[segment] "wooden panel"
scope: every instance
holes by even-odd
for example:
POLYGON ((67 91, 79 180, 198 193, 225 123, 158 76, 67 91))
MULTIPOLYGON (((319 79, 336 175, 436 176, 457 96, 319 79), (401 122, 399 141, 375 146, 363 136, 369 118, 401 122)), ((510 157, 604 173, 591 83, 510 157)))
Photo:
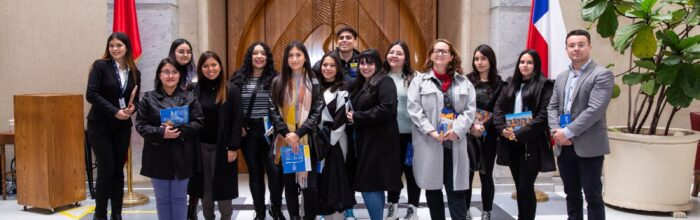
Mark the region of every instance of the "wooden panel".
POLYGON ((422 72, 422 67, 424 62, 426 58, 428 45, 435 39, 434 34, 430 40, 423 39, 421 31, 415 18, 410 12, 413 11, 407 7, 409 6, 402 2, 400 5, 400 21, 399 25, 401 30, 399 39, 403 40, 409 45, 409 49, 411 53, 410 59, 413 69, 417 71, 422 72))
POLYGON ((248 30, 255 15, 259 12, 263 5, 264 0, 248 0, 244 1, 236 0, 228 0, 227 5, 227 27, 228 37, 227 41, 228 49, 227 58, 223 58, 228 61, 230 73, 236 70, 240 64, 240 60, 236 59, 239 57, 239 53, 245 53, 246 47, 248 46, 245 41, 241 40, 248 30))
POLYGON ((18 183, 18 204, 48 209, 52 209, 62 206, 81 201, 85 199, 85 181, 83 114, 83 95, 55 94, 42 94, 40 95, 15 95, 16 145, 17 171, 18 183))

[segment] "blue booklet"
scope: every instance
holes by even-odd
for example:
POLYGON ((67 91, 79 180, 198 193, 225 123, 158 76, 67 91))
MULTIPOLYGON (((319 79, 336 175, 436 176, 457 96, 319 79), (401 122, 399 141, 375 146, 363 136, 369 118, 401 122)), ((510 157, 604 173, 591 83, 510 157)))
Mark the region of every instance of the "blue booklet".
POLYGON ((507 114, 505 115, 506 121, 506 125, 514 131, 516 131, 523 127, 528 125, 532 120, 532 112, 528 111, 526 112, 522 112, 514 114, 507 114))
POLYGON ((280 148, 281 160, 283 167, 283 173, 285 174, 301 172, 310 171, 312 170, 311 163, 310 150, 308 145, 299 144, 299 153, 294 153, 291 146, 283 146, 280 148))
POLYGON ((182 125, 189 124, 189 106, 182 106, 180 107, 176 107, 164 109, 161 109, 160 112, 161 123, 169 124, 170 125, 174 127, 177 127, 182 125))
POLYGON ((267 141, 268 145, 272 145, 273 131, 274 131, 272 123, 269 118, 268 116, 264 116, 263 119, 264 126, 265 132, 264 136, 266 141, 267 141))

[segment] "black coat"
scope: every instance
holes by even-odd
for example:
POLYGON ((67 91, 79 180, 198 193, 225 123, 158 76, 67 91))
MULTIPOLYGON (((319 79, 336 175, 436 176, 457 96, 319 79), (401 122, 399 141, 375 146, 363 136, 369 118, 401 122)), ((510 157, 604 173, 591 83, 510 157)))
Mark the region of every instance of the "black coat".
MULTIPOLYGON (((476 137, 470 134, 468 135, 469 141, 468 147, 469 149, 470 169, 473 171, 485 171, 494 169, 485 167, 487 160, 492 162, 495 158, 485 158, 495 154, 492 153, 496 151, 498 138, 500 136, 500 132, 496 128, 493 122, 493 116, 483 124, 486 136, 482 137, 476 137)), ((477 101, 477 108, 493 113, 495 105, 506 83, 502 81, 500 77, 497 77, 497 81, 494 85, 492 98, 481 107, 477 101)), ((473 81, 471 82, 476 86, 473 81)))
POLYGON ((203 122, 203 115, 201 106, 192 93, 183 90, 177 86, 172 96, 167 96, 164 92, 156 90, 147 92, 141 100, 137 108, 138 113, 136 119, 136 129, 144 139, 144 146, 142 158, 142 168, 140 174, 152 178, 171 180, 176 179, 184 179, 192 176, 195 158, 195 143, 203 122), (163 137, 165 128, 161 127, 160 110, 179 106, 189 106, 189 125, 183 125, 179 127, 180 135, 177 139, 164 139, 163 137))
MULTIPOLYGON (((132 70, 128 72, 128 79, 126 88, 123 94, 120 94, 120 82, 116 70, 115 61, 112 59, 99 59, 94 62, 90 70, 86 92, 86 98, 88 102, 92 104, 87 117, 89 121, 99 122, 98 124, 106 126, 115 126, 119 127, 126 126, 132 126, 132 120, 119 120, 114 116, 120 109, 119 98, 124 98, 125 102, 129 102, 131 92, 140 80, 140 72, 137 70, 132 70)), ((133 104, 137 104, 139 101, 138 97, 139 91, 137 91, 133 104)))
MULTIPOLYGON (((236 151, 241 147, 241 120, 242 114, 240 89, 232 83, 228 83, 227 101, 221 105, 219 105, 218 118, 217 140, 216 159, 214 168, 213 191, 217 193, 212 194, 214 201, 233 199, 238 197, 238 184, 237 159, 230 163, 227 160, 227 150, 236 151)), ((202 164, 199 141, 196 141, 196 164, 195 166, 197 171, 190 180, 188 188, 188 194, 192 196, 203 197, 203 177, 201 171, 202 164)), ((201 86, 198 84, 193 90, 195 97, 201 97, 201 86)), ((194 139, 199 140, 199 138, 194 139)))
MULTIPOLYGON (((542 78, 537 82, 533 82, 528 85, 533 92, 529 94, 523 93, 522 97, 523 105, 532 111, 533 119, 528 125, 520 128, 515 134, 517 142, 500 137, 497 152, 497 164, 507 166, 511 165, 510 154, 510 148, 519 147, 524 147, 531 160, 528 160, 526 169, 532 172, 546 172, 556 170, 549 135, 547 108, 551 95, 552 95, 553 83, 546 79, 542 78)), ((493 118, 497 133, 500 136, 502 130, 507 128, 505 116, 514 112, 514 102, 517 91, 509 88, 514 84, 509 82, 508 86, 504 88, 495 105, 493 118)))
POLYGON ((363 192, 380 191, 399 191, 402 187, 401 176, 401 162, 399 157, 388 155, 400 155, 399 136, 397 117, 397 105, 398 101, 396 87, 392 79, 385 74, 373 76, 356 94, 350 95, 354 110, 353 119, 356 139, 355 146, 357 154, 356 169, 353 187, 355 191, 363 192))

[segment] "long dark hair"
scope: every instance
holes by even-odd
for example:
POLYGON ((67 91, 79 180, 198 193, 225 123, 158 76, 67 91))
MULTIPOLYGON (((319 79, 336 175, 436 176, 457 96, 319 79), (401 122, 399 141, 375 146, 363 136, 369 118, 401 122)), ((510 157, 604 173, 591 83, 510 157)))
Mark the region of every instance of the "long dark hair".
POLYGON ((365 79, 361 74, 355 79, 351 89, 353 95, 357 94, 366 82, 370 82, 370 85, 376 84, 378 79, 380 75, 386 75, 386 72, 382 68, 382 60, 378 51, 374 48, 370 48, 358 54, 358 63, 362 63, 365 62, 369 64, 373 64, 375 67, 375 72, 370 79, 365 79))
POLYGON ((474 63, 476 52, 479 52, 486 57, 489 63, 488 81, 489 89, 489 93, 493 92, 493 91, 500 82, 502 78, 498 75, 496 55, 493 50, 490 46, 486 44, 481 45, 477 46, 473 53, 472 66, 472 72, 467 76, 470 81, 474 85, 481 83, 479 73, 474 63))
MULTIPOLYGON (((161 71, 161 70, 166 64, 170 64, 176 67, 177 61, 169 57, 167 58, 162 59, 157 67, 156 71, 154 84, 156 92, 157 91, 162 91, 163 87, 163 85, 159 78, 161 71)), ((184 73, 178 73, 181 75, 184 73)), ((181 77, 178 79, 179 80, 181 79, 181 77)), ((179 83, 180 82, 178 80, 178 85, 179 83)))
POLYGON ((458 52, 455 49, 452 43, 445 39, 436 39, 431 45, 431 46, 427 52, 426 60, 424 66, 424 72, 428 72, 432 70, 434 64, 431 58, 434 51, 434 47, 437 43, 441 42, 447 44, 449 47, 450 54, 452 55, 453 59, 449 62, 445 72, 451 77, 454 77, 455 73, 459 74, 463 74, 463 70, 461 66, 461 59, 458 52))
POLYGON ((226 102, 228 77, 223 71, 224 69, 222 62, 219 56, 215 53, 210 51, 206 51, 200 55, 197 66, 198 66, 197 70, 197 74, 198 80, 200 84, 206 81, 212 81, 205 77, 202 69, 204 64, 208 59, 213 58, 218 64, 220 68, 220 73, 214 81, 218 81, 219 84, 216 87, 217 94, 216 95, 216 104, 221 104, 226 102))
POLYGON ((114 32, 108 37, 106 45, 104 54, 102 55, 101 59, 105 60, 114 59, 109 51, 109 42, 115 39, 121 41, 124 45, 126 49, 126 54, 125 52, 124 59, 126 64, 132 74, 132 77, 136 85, 140 85, 137 80, 141 78, 136 76, 136 74, 141 74, 134 60, 133 55, 131 42, 126 34, 122 32, 114 32))
POLYGON ((254 48, 259 45, 264 49, 266 56, 266 64, 263 71, 260 79, 257 83, 262 83, 261 85, 265 89, 269 89, 272 79, 278 74, 274 68, 274 61, 272 52, 269 46, 263 42, 253 42, 248 48, 245 54, 243 62, 241 66, 234 74, 231 79, 232 82, 240 88, 249 81, 252 76, 254 69, 252 58, 253 54, 254 48))
POLYGON ((345 86, 344 73, 344 68, 342 68, 339 55, 334 50, 333 52, 327 53, 320 59, 320 64, 321 68, 319 70, 316 74, 317 78, 321 81, 322 90, 328 89, 332 92, 334 92, 340 88, 342 88, 345 86), (328 57, 332 59, 336 67, 336 74, 333 82, 326 82, 324 77, 322 73, 324 59, 328 57))
POLYGON ((180 38, 173 41, 170 48, 169 53, 169 57, 176 61, 175 63, 175 67, 179 70, 180 74, 180 79, 179 83, 180 85, 184 85, 188 82, 186 82, 187 77, 190 72, 196 72, 196 68, 194 62, 194 53, 193 51, 192 56, 190 60, 187 64, 183 65, 179 64, 179 62, 177 62, 176 53, 176 48, 183 44, 187 44, 190 48, 190 50, 194 51, 195 50, 194 49, 190 43, 190 42, 185 39, 180 38))
POLYGON ((282 71, 279 75, 276 76, 272 83, 271 92, 271 98, 274 105, 281 106, 284 102, 285 93, 287 90, 287 86, 291 84, 292 74, 293 74, 288 62, 289 54, 291 49, 295 48, 300 50, 303 54, 305 59, 302 72, 306 78, 311 80, 315 79, 315 75, 313 73, 310 62, 310 58, 307 49, 304 44, 299 41, 294 41, 289 43, 285 49, 283 58, 282 71))
POLYGON ((385 59, 383 63, 383 68, 385 72, 390 72, 391 68, 388 62, 388 56, 389 52, 395 45, 399 45, 402 49, 405 55, 404 66, 403 64, 402 71, 402 78, 404 81, 404 86, 407 88, 415 75, 415 72, 411 66, 410 57, 411 57, 410 52, 408 46, 404 41, 399 40, 394 42, 388 47, 387 52, 387 57, 385 57, 385 59))
POLYGON ((528 49, 521 52, 517 60, 517 64, 513 76, 510 81, 508 85, 506 90, 507 94, 511 97, 515 97, 515 93, 520 90, 521 84, 524 83, 521 97, 523 97, 523 103, 528 104, 534 103, 533 101, 538 98, 532 95, 538 92, 532 85, 540 82, 542 80, 546 80, 543 76, 541 68, 541 60, 539 55, 536 51, 532 49, 528 49), (534 66, 532 75, 529 80, 524 80, 521 72, 519 68, 519 64, 521 59, 526 53, 532 57, 534 66))

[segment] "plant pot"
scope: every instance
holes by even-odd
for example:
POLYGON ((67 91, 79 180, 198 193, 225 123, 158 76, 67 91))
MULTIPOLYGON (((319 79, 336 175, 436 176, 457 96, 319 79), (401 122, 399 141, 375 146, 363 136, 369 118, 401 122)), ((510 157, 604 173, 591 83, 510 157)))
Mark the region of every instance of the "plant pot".
MULTIPOLYGON (((692 206, 690 202, 690 191, 693 178, 693 168, 697 144, 700 139, 700 133, 685 129, 671 129, 669 133, 680 132, 686 134, 682 136, 652 136, 608 131, 611 153, 605 156, 603 175, 604 192, 603 197, 605 203, 614 206, 631 209, 648 211, 671 212, 681 212, 691 210, 692 206)), ((621 130, 625 127, 615 127, 621 130)), ((663 127, 658 129, 663 132, 663 127)))

